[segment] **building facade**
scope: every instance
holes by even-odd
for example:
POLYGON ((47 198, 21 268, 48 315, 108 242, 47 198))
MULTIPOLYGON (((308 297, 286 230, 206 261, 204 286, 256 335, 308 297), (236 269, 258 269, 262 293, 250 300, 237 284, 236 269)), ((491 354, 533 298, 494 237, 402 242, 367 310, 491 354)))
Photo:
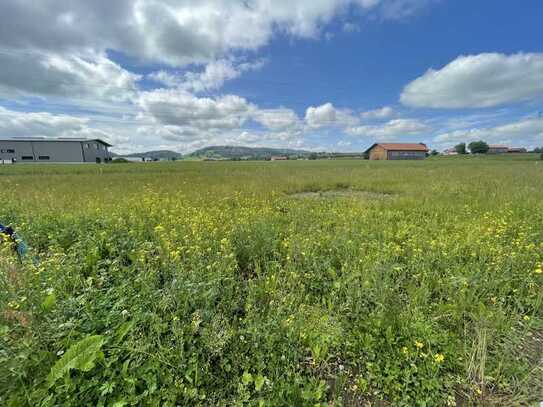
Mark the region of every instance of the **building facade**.
POLYGON ((522 147, 511 147, 508 149, 508 153, 527 153, 527 149, 522 147))
POLYGON ((370 160, 420 160, 426 158, 429 149, 425 144, 421 143, 375 143, 364 152, 370 160))
POLYGON ((50 138, 8 138, 0 140, 0 163, 92 163, 106 163, 111 161, 111 155, 109 151, 110 144, 100 139, 50 138))
POLYGON ((498 145, 489 145, 489 148, 487 152, 489 154, 501 154, 506 153, 509 151, 509 147, 508 146, 498 145))

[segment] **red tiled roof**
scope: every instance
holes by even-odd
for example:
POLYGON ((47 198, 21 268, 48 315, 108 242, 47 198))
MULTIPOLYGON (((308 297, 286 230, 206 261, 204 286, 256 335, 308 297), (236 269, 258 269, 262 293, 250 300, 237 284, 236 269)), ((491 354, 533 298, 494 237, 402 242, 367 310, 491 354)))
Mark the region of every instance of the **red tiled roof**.
POLYGON ((374 144, 382 147, 386 150, 399 151, 425 151, 423 152, 429 151, 428 147, 421 143, 378 143, 374 144))

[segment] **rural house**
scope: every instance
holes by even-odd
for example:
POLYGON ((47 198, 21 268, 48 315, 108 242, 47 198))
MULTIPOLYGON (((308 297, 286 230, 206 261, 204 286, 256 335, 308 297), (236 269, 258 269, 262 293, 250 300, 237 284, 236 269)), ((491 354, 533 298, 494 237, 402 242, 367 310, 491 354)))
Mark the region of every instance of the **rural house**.
POLYGON ((428 147, 422 143, 376 143, 369 147, 365 152, 370 160, 409 160, 424 159, 429 151, 428 147))
POLYGON ((497 154, 508 153, 509 149, 509 147, 508 146, 498 145, 489 145, 489 148, 487 152, 489 154, 497 154))
POLYGON ((100 139, 70 138, 51 138, 26 137, 22 138, 4 138, 0 139, 0 163, 102 163, 111 161, 111 155, 108 149, 112 145, 100 139))
POLYGON ((508 153, 526 153, 527 151, 527 149, 526 148, 518 147, 511 147, 508 149, 508 153))

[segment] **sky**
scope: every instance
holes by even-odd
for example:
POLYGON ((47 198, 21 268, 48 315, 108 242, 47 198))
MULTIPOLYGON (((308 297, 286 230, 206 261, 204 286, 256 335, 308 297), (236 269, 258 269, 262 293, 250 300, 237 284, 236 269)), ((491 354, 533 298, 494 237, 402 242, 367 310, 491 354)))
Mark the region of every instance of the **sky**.
POLYGON ((164 149, 186 153, 209 145, 234 145, 296 148, 317 151, 362 151, 375 142, 422 142, 440 151, 465 141, 484 140, 489 143, 532 148, 543 144, 543 3, 539 0, 508 1, 484 0, 40 0, 2 0, 0 16, 0 137, 77 137, 100 138, 114 144, 113 152, 124 153, 164 149))

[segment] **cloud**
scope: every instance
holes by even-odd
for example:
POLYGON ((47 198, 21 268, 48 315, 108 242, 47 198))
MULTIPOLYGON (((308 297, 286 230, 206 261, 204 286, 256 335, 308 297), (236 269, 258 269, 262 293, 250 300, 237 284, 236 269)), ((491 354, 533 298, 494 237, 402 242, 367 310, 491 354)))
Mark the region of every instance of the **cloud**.
POLYGON ((61 53, 81 53, 83 49, 101 53, 107 50, 116 50, 143 60, 156 61, 178 66, 194 63, 205 63, 228 54, 232 51, 255 50, 267 44, 276 33, 283 33, 294 37, 313 38, 320 34, 322 26, 353 6, 363 11, 376 9, 386 18, 397 18, 412 13, 416 5, 423 5, 429 2, 420 0, 262 0, 242 1, 220 0, 116 0, 112 2, 103 0, 42 1, 31 6, 19 0, 3 0, 0 18, 0 47, 12 49, 30 49, 61 53))
POLYGON ((152 91, 142 92, 138 100, 138 104, 144 113, 139 117, 143 120, 148 119, 155 123, 166 125, 182 126, 205 130, 218 130, 239 128, 246 122, 256 107, 239 96, 229 95, 212 98, 207 97, 199 98, 187 92, 176 89, 158 89, 152 91))
POLYGON ((192 142, 198 140, 204 140, 208 137, 210 137, 210 133, 204 130, 200 130, 192 127, 188 127, 171 125, 149 125, 145 126, 137 127, 137 133, 146 137, 160 138, 166 141, 181 142, 192 142))
POLYGON ((355 23, 349 22, 345 22, 342 27, 342 31, 348 33, 358 32, 360 31, 360 27, 355 23))
POLYGON ((185 91, 177 89, 158 89, 152 91, 142 92, 138 101, 138 105, 142 111, 138 118, 141 124, 137 133, 172 141, 189 142, 200 140, 220 142, 243 140, 249 142, 251 138, 249 134, 259 134, 259 141, 289 141, 303 136, 303 127, 301 121, 294 111, 285 108, 271 109, 260 109, 239 96, 227 95, 216 97, 198 97, 185 91), (265 131, 256 131, 247 129, 250 119, 264 126, 265 131))
POLYGON ((337 109, 331 102, 316 107, 312 106, 308 107, 305 114, 305 120, 308 126, 315 129, 327 126, 345 126, 354 125, 359 121, 351 113, 349 109, 337 109))
POLYGON ((261 124, 265 127, 272 130, 279 130, 292 129, 300 125, 300 120, 293 110, 285 108, 280 108, 276 109, 271 109, 259 110, 253 113, 253 120, 261 124))
POLYGON ((386 106, 381 108, 373 110, 366 111, 361 113, 360 115, 362 119, 369 120, 374 120, 390 118, 396 114, 394 110, 390 107, 386 106))
POLYGON ((50 53, 0 50, 0 93, 10 97, 15 94, 24 95, 57 96, 75 98, 96 98, 119 102, 128 100, 135 96, 137 90, 136 83, 141 77, 129 72, 102 55, 90 55, 86 57, 68 56, 50 53))
POLYGON ((19 112, 10 110, 0 107, 0 134, 9 137, 82 137, 111 139, 110 135, 101 130, 92 128, 88 126, 89 119, 76 117, 68 115, 56 115, 46 112, 19 112))
POLYGON ((543 145, 543 119, 539 118, 525 118, 516 121, 492 127, 480 128, 473 128, 461 130, 455 130, 437 135, 433 140, 439 143, 468 142, 481 139, 491 143, 497 143, 512 144, 516 145, 523 144, 529 147, 533 147, 543 145))
POLYGON ((163 84, 169 87, 176 87, 193 92, 202 92, 220 89, 226 81, 237 78, 247 71, 260 69, 264 65, 264 61, 260 60, 253 62, 234 63, 232 60, 223 59, 209 62, 201 72, 187 72, 183 74, 169 72, 164 70, 152 73, 147 78, 163 84))
POLYGON ((432 129, 426 124, 416 119, 395 119, 379 125, 369 125, 347 128, 346 133, 352 136, 374 138, 381 141, 394 139, 400 136, 404 136, 422 135, 432 129))
POLYGON ((445 108, 484 108, 525 101, 543 96, 543 53, 521 53, 510 55, 494 53, 486 53, 478 55, 461 56, 439 70, 430 69, 422 76, 407 85, 402 92, 400 99, 403 104, 414 107, 445 108))
MULTIPOLYGON (((390 0, 381 2, 377 8, 377 14, 381 19, 396 20, 407 18, 420 12, 422 9, 427 8, 433 4, 436 4, 443 0, 390 0)), ((371 4, 373 0, 361 0, 371 4)), ((371 6, 375 6, 378 4, 374 4, 371 6)))

